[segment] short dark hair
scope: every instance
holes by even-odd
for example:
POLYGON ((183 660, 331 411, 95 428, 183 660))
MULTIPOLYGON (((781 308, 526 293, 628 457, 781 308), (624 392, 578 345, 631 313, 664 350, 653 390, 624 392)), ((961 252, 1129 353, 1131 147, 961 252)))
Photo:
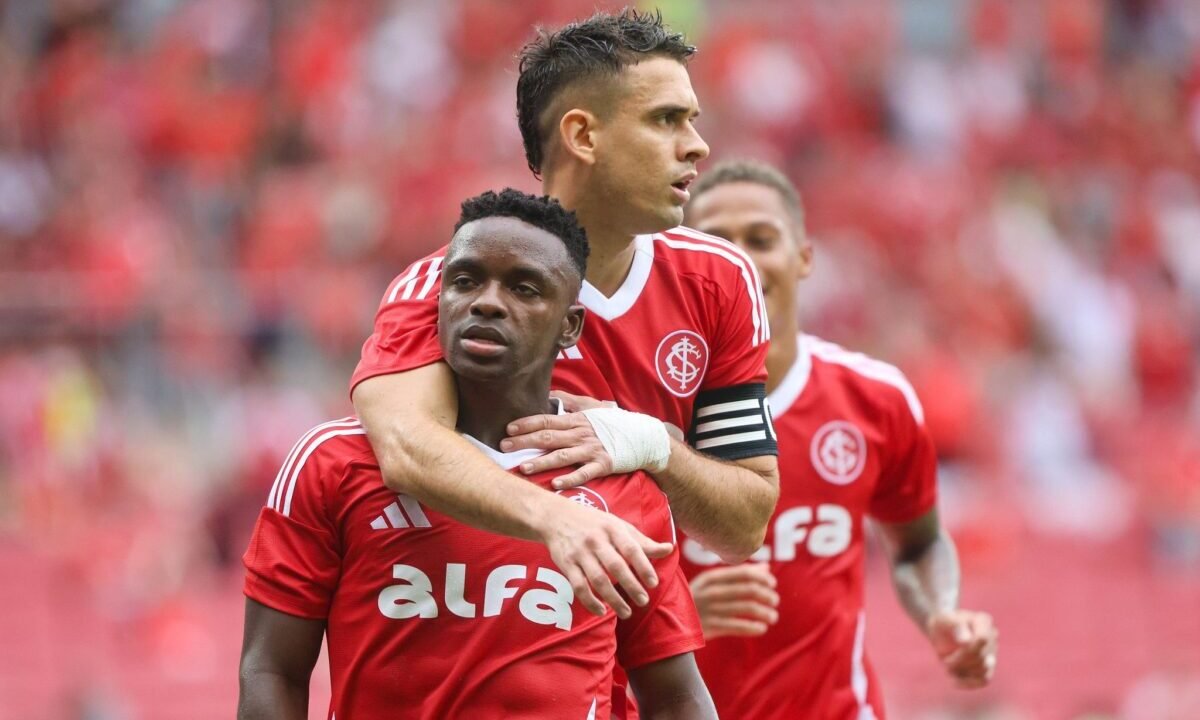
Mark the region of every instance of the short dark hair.
POLYGON ((462 202, 460 217, 454 228, 455 233, 467 223, 490 217, 513 217, 556 236, 562 240, 570 258, 581 279, 585 277, 587 260, 590 250, 585 230, 579 223, 574 212, 566 210, 557 200, 548 196, 536 196, 511 188, 506 188, 499 193, 488 191, 462 202))
POLYGON ((796 221, 802 225, 804 220, 804 212, 800 194, 792 182, 781 172, 768 164, 758 161, 742 159, 721 162, 699 176, 690 188, 691 200, 694 201, 708 191, 725 184, 743 182, 758 184, 775 190, 781 197, 785 205, 796 221))
POLYGON ((540 177, 546 139, 551 133, 543 124, 543 115, 560 92, 576 82, 605 75, 614 76, 626 67, 637 63, 648 56, 665 56, 684 63, 696 52, 696 48, 686 42, 682 34, 673 32, 663 24, 661 12, 642 12, 626 7, 617 14, 599 12, 586 20, 569 24, 555 31, 537 28, 537 37, 524 46, 519 55, 519 77, 517 85, 517 115, 528 165, 533 174, 540 177))

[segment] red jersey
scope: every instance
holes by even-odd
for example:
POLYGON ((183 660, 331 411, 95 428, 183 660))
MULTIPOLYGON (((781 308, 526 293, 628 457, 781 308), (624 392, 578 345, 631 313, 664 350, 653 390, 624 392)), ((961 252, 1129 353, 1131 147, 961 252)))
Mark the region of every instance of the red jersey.
MULTIPOLYGON (((633 667, 694 650, 704 644, 698 618, 676 554, 654 563, 662 583, 651 591, 651 603, 623 622, 610 611, 600 618, 584 609, 542 545, 476 530, 424 506, 411 497, 386 490, 362 425, 352 417, 313 428, 294 448, 277 477, 245 555, 245 595, 283 613, 326 621, 332 692, 329 718, 550 718, 608 718, 614 661, 633 667)), ((676 541, 666 497, 646 474, 636 473, 601 479, 563 493, 575 501, 620 516, 657 541, 676 541)), ((539 454, 533 450, 504 455, 475 443, 507 470, 539 454)), ((528 478, 546 488, 556 472, 528 478)))
MULTIPOLYGON (((696 658, 721 717, 833 720, 867 720, 884 717, 878 685, 864 653, 864 520, 868 515, 887 523, 911 521, 931 510, 936 504, 936 454, 918 397, 897 368, 811 336, 800 336, 798 360, 769 398, 780 450, 781 494, 764 544, 752 559, 768 563, 778 580, 779 621, 761 638, 714 638, 696 658)), ((720 561, 690 538, 683 543, 685 572, 691 577, 720 561)))
MULTIPOLYGON (((681 227, 665 232, 636 237, 633 263, 623 285, 609 298, 584 281, 578 301, 588 310, 580 343, 560 353, 553 376, 553 388, 614 402, 625 409, 651 415, 678 428, 698 450, 727 459, 776 454, 765 413, 765 362, 769 333, 756 267, 738 247, 724 240, 681 227)), ((409 370, 443 359, 437 336, 437 301, 445 247, 409 267, 390 284, 376 316, 374 331, 365 344, 351 386, 373 376, 409 370)))

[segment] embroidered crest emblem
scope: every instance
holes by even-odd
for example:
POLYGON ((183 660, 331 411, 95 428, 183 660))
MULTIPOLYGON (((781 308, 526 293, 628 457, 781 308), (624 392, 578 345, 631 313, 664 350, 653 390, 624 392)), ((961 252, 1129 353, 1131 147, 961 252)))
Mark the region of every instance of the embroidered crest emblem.
POLYGON ((846 485, 857 479, 865 467, 867 454, 867 447, 864 436, 857 426, 843 419, 825 423, 813 437, 810 452, 812 464, 818 473, 828 482, 839 485, 846 485))
POLYGON ((576 503, 606 512, 610 512, 607 504, 604 498, 598 493, 586 487, 580 487, 557 491, 557 493, 576 503))
POLYGON ((702 381, 707 367, 709 351, 705 340, 697 333, 686 330, 677 330, 665 336, 660 343, 656 352, 656 368, 661 382, 670 392, 678 397, 687 397, 695 393, 702 381))

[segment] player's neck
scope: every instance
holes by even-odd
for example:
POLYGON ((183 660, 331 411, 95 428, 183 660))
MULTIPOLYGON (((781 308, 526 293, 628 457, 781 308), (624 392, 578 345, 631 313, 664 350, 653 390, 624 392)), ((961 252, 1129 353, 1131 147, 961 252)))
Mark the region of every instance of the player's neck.
POLYGON ((791 322, 771 323, 771 333, 770 344, 766 361, 768 377, 766 387, 769 395, 780 384, 796 361, 799 353, 799 346, 798 342, 799 322, 794 320, 791 322))
POLYGON ((636 249, 632 236, 624 241, 624 245, 591 244, 591 235, 589 230, 589 242, 591 249, 588 260, 586 278, 588 282, 606 297, 611 297, 620 289, 631 270, 636 249))
POLYGON ((605 297, 611 297, 620 289, 631 269, 636 249, 635 236, 611 225, 612 214, 584 205, 575 209, 579 221, 586 230, 590 249, 587 266, 586 280, 605 297))
POLYGON ((498 450, 500 441, 507 436, 506 426, 514 420, 527 416, 556 412, 549 399, 550 379, 548 373, 545 378, 534 382, 527 377, 505 378, 499 381, 489 382, 474 381, 460 376, 456 378, 459 399, 458 408, 457 430, 474 438, 484 445, 498 450))
POLYGON ((579 222, 586 230, 590 250, 587 266, 586 280, 605 297, 611 297, 620 289, 631 269, 636 249, 634 243, 636 236, 613 224, 618 219, 608 203, 594 199, 593 195, 583 193, 580 189, 587 186, 567 168, 544 176, 543 189, 545 193, 557 199, 565 208, 574 212, 579 222))

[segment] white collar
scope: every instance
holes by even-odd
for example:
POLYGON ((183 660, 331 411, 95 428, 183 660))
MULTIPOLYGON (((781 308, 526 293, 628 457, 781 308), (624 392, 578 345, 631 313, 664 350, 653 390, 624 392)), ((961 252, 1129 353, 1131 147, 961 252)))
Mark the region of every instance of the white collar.
POLYGON ((629 272, 623 283, 611 297, 607 297, 585 280, 581 288, 579 300, 588 311, 608 321, 613 321, 628 312, 636 302, 648 280, 653 266, 654 254, 654 241, 652 235, 639 235, 634 238, 635 253, 629 272))
MULTIPOLYGON (((461 436, 486 455, 494 462, 506 470, 512 470, 527 461, 545 454, 546 450, 538 449, 528 449, 505 453, 499 451, 479 441, 475 438, 465 433, 460 433, 461 436)), ((553 414, 561 415, 566 413, 563 403, 557 398, 549 398, 558 410, 553 414)))
POLYGON ((779 418, 791 407, 805 389, 811 373, 812 359, 808 337, 802 333, 797 336, 797 357, 778 386, 769 394, 768 401, 773 418, 779 418))

